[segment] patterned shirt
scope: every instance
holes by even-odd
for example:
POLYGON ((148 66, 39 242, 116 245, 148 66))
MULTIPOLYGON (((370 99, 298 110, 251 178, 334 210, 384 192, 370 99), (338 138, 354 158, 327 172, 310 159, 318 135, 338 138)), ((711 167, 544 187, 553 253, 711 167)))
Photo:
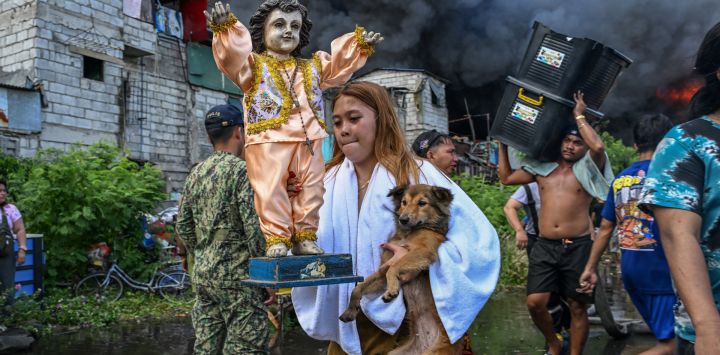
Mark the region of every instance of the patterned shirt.
POLYGON ((205 160, 193 168, 186 180, 176 228, 179 236, 183 239, 189 251, 194 254, 195 262, 192 272, 194 284, 224 288, 241 288, 240 280, 248 277, 249 258, 264 256, 265 241, 259 228, 259 220, 253 206, 253 193, 246 175, 246 166, 244 161, 237 156, 224 152, 214 152, 205 160))
MULTIPOLYGON (((700 245, 706 261, 714 299, 720 313, 720 125, 707 117, 703 117, 675 127, 665 137, 658 147, 650 167, 640 202, 642 207, 653 205, 684 210, 696 213, 702 217, 702 225, 700 237, 700 245)), ((676 313, 676 332, 681 338, 691 341, 695 341, 695 333, 688 315, 681 304, 676 313)))
POLYGON ((657 224, 651 212, 647 213, 637 208, 637 204, 645 181, 645 177, 650 165, 650 160, 642 160, 634 163, 629 167, 621 172, 613 182, 601 214, 604 219, 614 223, 616 227, 614 231, 618 238, 622 253, 621 264, 622 276, 626 290, 631 291, 642 291, 635 297, 644 297, 644 294, 674 294, 669 268, 663 251, 657 224))
POLYGON ((0 207, 1 208, 3 208, 5 216, 6 216, 6 220, 8 223, 10 229, 12 232, 14 223, 15 222, 23 217, 22 216, 20 212, 16 206, 12 204, 6 203, 4 206, 0 207))

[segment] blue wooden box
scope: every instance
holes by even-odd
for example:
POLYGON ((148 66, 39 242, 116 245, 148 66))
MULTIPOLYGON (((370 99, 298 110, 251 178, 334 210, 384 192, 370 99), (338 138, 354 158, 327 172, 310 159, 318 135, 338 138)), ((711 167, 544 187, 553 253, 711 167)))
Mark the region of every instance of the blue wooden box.
MULTIPOLYGON (((15 280, 15 284, 19 284, 20 288, 16 292, 15 297, 22 295, 32 295, 43 288, 43 280, 45 260, 45 256, 43 252, 43 234, 27 234, 27 249, 25 263, 16 267, 15 280)), ((18 243, 15 239, 14 247, 16 254, 18 250, 18 243)))
POLYGON ((362 277, 353 275, 352 258, 351 254, 326 254, 320 255, 289 256, 278 258, 272 258, 264 257, 251 259, 249 266, 249 279, 241 281, 244 285, 260 287, 281 288, 313 286, 346 283, 354 283, 362 281, 362 277))

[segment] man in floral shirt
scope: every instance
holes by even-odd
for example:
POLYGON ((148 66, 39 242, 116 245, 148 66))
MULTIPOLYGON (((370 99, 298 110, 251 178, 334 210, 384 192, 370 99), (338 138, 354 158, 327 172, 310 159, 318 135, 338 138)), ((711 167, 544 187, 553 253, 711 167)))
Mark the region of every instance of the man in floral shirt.
POLYGON ((691 115, 698 118, 673 128, 660 144, 652 161, 640 202, 641 208, 652 209, 659 225, 661 238, 674 281, 681 300, 676 312, 677 354, 717 354, 720 348, 720 22, 706 36, 700 48, 694 70, 705 77, 706 85, 697 92, 691 105, 691 115))

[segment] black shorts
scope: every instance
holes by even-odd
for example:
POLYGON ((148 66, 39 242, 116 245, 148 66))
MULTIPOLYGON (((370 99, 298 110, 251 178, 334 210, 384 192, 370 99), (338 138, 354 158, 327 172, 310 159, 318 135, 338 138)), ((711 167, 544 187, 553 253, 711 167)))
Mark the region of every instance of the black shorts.
POLYGON ((527 233, 528 238, 528 242, 526 248, 526 249, 528 260, 530 259, 530 255, 533 248, 538 239, 538 235, 534 234, 527 233))
POLYGON ((579 279, 589 258, 592 246, 592 240, 589 235, 580 237, 561 240, 551 240, 540 237, 533 247, 530 255, 527 285, 527 294, 535 293, 556 292, 566 299, 570 298, 584 304, 593 304, 593 296, 575 291, 579 286, 579 279), (568 243, 563 241, 572 241, 568 243))

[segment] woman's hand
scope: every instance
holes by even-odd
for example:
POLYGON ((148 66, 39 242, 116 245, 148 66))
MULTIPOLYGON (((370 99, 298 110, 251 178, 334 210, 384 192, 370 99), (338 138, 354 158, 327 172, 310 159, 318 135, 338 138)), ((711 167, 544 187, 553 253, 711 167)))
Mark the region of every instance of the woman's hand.
POLYGON ((26 255, 27 235, 23 219, 19 218, 13 222, 13 232, 15 233, 19 245, 23 249, 19 249, 17 254, 17 265, 22 265, 25 263, 26 255))
POLYGON ((276 302, 276 290, 271 288, 265 288, 265 290, 267 297, 263 302, 266 305, 270 305, 276 302))
MULTIPOLYGON (((388 243, 384 243, 380 245, 382 249, 392 252, 394 255, 386 262, 380 267, 381 271, 384 268, 388 268, 395 265, 408 253, 408 249, 402 246, 396 244, 388 243)), ((406 283, 412 280, 417 277, 421 270, 414 270, 416 271, 406 272, 399 274, 399 279, 401 283, 406 283)))
POLYGON ((293 198, 297 196, 301 191, 302 193, 302 187, 299 180, 296 176, 294 172, 291 171, 289 174, 289 177, 287 181, 287 190, 288 196, 289 198, 293 198))
POLYGON ((400 245, 387 243, 384 243, 380 245, 382 249, 392 252, 394 255, 386 262, 381 266, 381 268, 385 267, 389 267, 395 265, 403 256, 407 254, 408 250, 400 245))
POLYGON ((17 265, 23 265, 25 262, 26 257, 26 253, 25 250, 21 249, 19 249, 17 255, 17 265))

